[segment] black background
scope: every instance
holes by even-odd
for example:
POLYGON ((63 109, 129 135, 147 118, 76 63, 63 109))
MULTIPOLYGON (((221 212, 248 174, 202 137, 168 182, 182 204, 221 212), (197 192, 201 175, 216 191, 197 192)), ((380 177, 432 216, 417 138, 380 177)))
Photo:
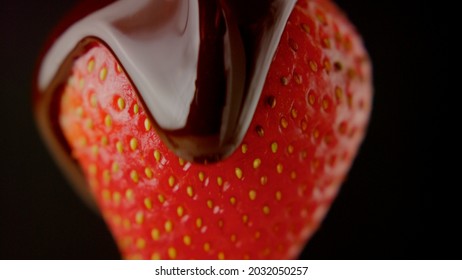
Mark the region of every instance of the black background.
MULTIPOLYGON (((445 163, 438 158, 437 141, 444 133, 440 128, 439 114, 445 103, 441 102, 450 91, 447 79, 449 61, 446 18, 436 2, 424 1, 380 1, 338 0, 338 4, 344 9, 362 34, 374 65, 375 98, 373 112, 368 135, 346 182, 321 228, 309 243, 301 258, 316 259, 436 259, 461 258, 450 228, 441 222, 439 210, 442 204, 437 195, 443 188, 437 166, 445 163)), ((0 207, 0 259, 114 259, 120 257, 101 219, 87 208, 73 192, 48 154, 38 135, 33 120, 30 95, 33 70, 39 53, 50 31, 77 1, 73 0, 43 0, 39 1, 1 1, 0 18, 0 207)))

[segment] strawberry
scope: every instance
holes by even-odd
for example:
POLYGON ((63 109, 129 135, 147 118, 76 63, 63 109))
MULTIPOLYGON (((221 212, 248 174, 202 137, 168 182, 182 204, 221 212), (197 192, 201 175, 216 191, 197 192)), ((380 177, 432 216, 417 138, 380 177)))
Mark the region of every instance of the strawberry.
POLYGON ((201 163, 181 159, 164 143, 155 127, 155 121, 119 61, 104 43, 93 40, 73 62, 69 76, 55 102, 57 134, 62 135, 70 153, 82 170, 90 192, 117 242, 123 257, 130 259, 277 259, 296 258, 307 241, 322 221, 350 167, 364 134, 371 106, 371 70, 367 54, 357 33, 337 7, 328 1, 318 0, 302 0, 297 3, 288 20, 272 62, 256 109, 249 128, 238 148, 228 157, 215 162, 201 163))

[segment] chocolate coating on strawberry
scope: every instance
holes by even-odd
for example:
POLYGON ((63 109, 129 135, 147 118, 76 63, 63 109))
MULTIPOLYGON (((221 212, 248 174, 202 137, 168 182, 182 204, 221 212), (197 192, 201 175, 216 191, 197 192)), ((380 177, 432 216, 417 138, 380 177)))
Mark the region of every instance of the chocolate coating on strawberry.
MULTIPOLYGON (((166 130, 159 123, 137 80, 141 77, 130 71, 130 62, 105 38, 90 37, 81 42, 64 63, 51 54, 45 64, 59 70, 37 97, 36 115, 44 137, 63 168, 84 194, 92 198, 101 212, 125 258, 162 259, 272 259, 295 258, 322 221, 351 165, 365 132, 372 102, 371 66, 359 35, 335 5, 326 0, 300 0, 293 8, 279 37, 277 48, 271 58, 247 128, 243 130, 242 139, 226 158, 204 164, 179 156, 166 139, 166 130)), ((152 1, 119 1, 116 6, 132 5, 135 12, 152 1)), ((135 21, 126 26, 125 31, 138 27, 135 21)), ((46 76, 56 73, 44 66, 46 76)), ((230 1, 219 1, 225 10, 230 1)), ((161 110, 171 110, 169 106, 161 106, 161 110)), ((166 1, 179 4, 186 1, 166 1)), ((171 69, 167 73, 172 75, 176 72, 171 69)), ((142 39, 144 33, 135 33, 142 39)))
POLYGON ((95 38, 106 43, 115 54, 131 79, 153 117, 153 123, 164 140, 178 155, 190 160, 208 162, 218 160, 232 153, 242 140, 254 113, 272 59, 289 15, 296 1, 291 0, 225 1, 194 0, 188 1, 142 0, 135 2, 126 0, 116 2, 76 23, 59 38, 45 57, 39 76, 39 87, 44 92, 54 92, 56 86, 62 84, 72 62, 85 49, 91 38, 95 38))
MULTIPOLYGON (((66 83, 54 93, 52 100, 58 110, 51 114, 47 110, 47 94, 38 109, 40 122, 47 138, 54 139, 48 122, 56 122, 71 155, 83 172, 88 188, 117 242, 124 258, 163 259, 273 259, 295 258, 322 221, 351 165, 365 132, 372 102, 371 66, 359 35, 336 6, 325 0, 303 0, 297 2, 288 19, 271 63, 252 119, 238 147, 226 159, 202 164, 179 157, 165 142, 155 123, 152 110, 147 105, 134 80, 108 46, 98 40, 90 40, 77 54, 64 75, 66 83)), ((54 141, 52 145, 62 161, 68 160, 68 156, 54 141)))

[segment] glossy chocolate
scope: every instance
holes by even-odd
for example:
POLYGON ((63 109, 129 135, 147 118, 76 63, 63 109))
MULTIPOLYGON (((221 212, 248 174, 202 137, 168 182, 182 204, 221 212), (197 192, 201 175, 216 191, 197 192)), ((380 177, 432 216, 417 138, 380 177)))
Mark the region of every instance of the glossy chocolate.
POLYGON ((46 55, 39 73, 39 89, 45 94, 53 94, 65 79, 71 65, 70 60, 83 50, 89 38, 95 38, 106 43, 116 56, 133 82, 154 119, 159 134, 178 155, 186 159, 198 161, 210 161, 217 160, 233 152, 246 133, 261 93, 267 73, 289 15, 295 4, 296 0, 255 0, 251 1, 235 0, 122 0, 114 3, 92 14, 76 23, 61 36, 46 55))

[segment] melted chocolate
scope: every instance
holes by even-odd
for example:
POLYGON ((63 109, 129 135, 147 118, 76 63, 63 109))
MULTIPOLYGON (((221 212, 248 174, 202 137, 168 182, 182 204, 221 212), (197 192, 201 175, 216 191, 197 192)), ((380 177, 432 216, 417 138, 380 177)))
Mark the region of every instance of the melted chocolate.
POLYGON ((107 44, 121 62, 154 118, 158 133, 178 155, 186 159, 198 161, 214 161, 232 153, 245 135, 256 107, 272 59, 288 17, 296 1, 278 0, 143 0, 135 1, 125 0, 116 2, 75 24, 58 40, 46 56, 39 75, 39 86, 43 92, 53 92, 53 85, 59 84, 60 77, 56 74, 63 70, 62 62, 76 54, 76 46, 86 38, 95 37, 107 44))

